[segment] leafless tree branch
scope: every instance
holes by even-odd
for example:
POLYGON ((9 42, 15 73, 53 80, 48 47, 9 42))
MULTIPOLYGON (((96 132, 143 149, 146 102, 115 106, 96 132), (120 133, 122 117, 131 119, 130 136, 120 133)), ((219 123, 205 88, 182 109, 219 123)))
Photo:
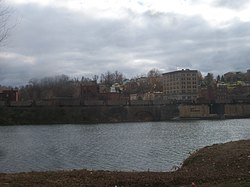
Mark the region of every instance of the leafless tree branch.
POLYGON ((8 23, 8 22, 10 18, 11 13, 10 9, 5 3, 3 0, 0 0, 0 43, 1 43, 6 39, 11 28, 8 23))

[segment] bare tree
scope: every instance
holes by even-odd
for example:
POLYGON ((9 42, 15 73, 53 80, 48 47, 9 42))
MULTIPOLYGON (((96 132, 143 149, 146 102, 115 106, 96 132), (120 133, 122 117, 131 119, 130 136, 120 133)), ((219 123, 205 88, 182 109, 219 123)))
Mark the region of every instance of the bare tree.
POLYGON ((6 39, 9 32, 11 28, 10 23, 9 25, 9 21, 11 13, 10 9, 5 3, 3 0, 0 0, 0 43, 1 43, 6 39))
POLYGON ((212 73, 208 73, 204 78, 203 83, 206 87, 208 87, 211 86, 209 87, 213 86, 214 82, 214 75, 212 73))
POLYGON ((161 92, 162 92, 163 88, 162 74, 161 74, 159 70, 154 68, 155 69, 151 69, 148 73, 147 76, 149 87, 150 92, 156 92, 154 91, 161 92))
POLYGON ((110 86, 115 83, 117 83, 122 84, 124 79, 125 79, 125 76, 121 73, 117 71, 116 71, 113 73, 109 71, 105 72, 107 73, 101 74, 100 78, 100 82, 103 84, 110 86))
POLYGON ((30 83, 24 87, 21 88, 19 92, 21 100, 37 100, 54 98, 61 97, 73 97, 76 88, 75 87, 74 80, 69 77, 66 75, 60 75, 52 77, 47 77, 40 79, 32 79, 28 82, 30 83))

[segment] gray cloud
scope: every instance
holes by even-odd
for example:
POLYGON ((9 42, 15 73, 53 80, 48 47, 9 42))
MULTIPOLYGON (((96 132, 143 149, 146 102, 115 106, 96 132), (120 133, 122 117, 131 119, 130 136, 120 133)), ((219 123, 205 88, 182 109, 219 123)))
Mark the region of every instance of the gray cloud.
POLYGON ((30 4, 17 7, 16 14, 21 17, 21 21, 12 32, 11 36, 8 40, 8 45, 2 49, 3 53, 0 53, 0 84, 15 85, 25 84, 32 78, 39 78, 61 74, 66 74, 73 77, 82 76, 91 76, 95 74, 99 74, 109 70, 112 71, 117 70, 124 73, 128 77, 134 76, 140 74, 146 74, 151 68, 158 68, 165 72, 182 68, 198 69, 204 73, 211 72, 215 74, 222 74, 228 71, 238 70, 245 71, 248 67, 250 58, 248 54, 250 38, 249 36, 250 24, 234 20, 226 27, 220 28, 212 27, 204 20, 198 16, 188 17, 171 13, 154 13, 149 11, 142 14, 138 14, 129 10, 124 10, 128 16, 126 17, 117 19, 94 17, 85 12, 71 12, 65 9, 59 9, 48 7, 41 7, 30 4))
POLYGON ((242 9, 246 6, 245 5, 249 3, 249 1, 247 0, 218 0, 214 1, 213 5, 216 6, 225 7, 231 9, 242 9))

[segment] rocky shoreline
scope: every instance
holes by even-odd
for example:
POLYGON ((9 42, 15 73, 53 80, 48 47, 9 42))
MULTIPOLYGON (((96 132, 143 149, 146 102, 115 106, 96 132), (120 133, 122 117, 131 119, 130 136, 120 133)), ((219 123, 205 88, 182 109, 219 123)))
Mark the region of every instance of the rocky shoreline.
POLYGON ((43 172, 34 172, 10 174, 0 173, 0 186, 8 187, 11 186, 27 187, 36 186, 59 186, 99 186, 105 187, 114 186, 118 187, 133 186, 192 186, 192 182, 197 186, 205 187, 214 186, 230 186, 234 187, 239 186, 250 186, 250 140, 242 140, 238 141, 232 142, 208 146, 197 151, 184 161, 182 166, 175 171, 171 172, 137 172, 101 171, 79 170, 65 171, 43 172))

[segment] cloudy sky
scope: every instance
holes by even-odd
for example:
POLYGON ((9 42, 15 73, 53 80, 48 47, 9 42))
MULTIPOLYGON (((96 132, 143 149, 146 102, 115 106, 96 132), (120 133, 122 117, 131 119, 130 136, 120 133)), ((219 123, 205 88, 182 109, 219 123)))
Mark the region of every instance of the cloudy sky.
POLYGON ((14 26, 5 42, 0 45, 0 84, 16 86, 27 84, 30 79, 65 74, 74 77, 86 76, 91 78, 95 74, 99 75, 104 72, 117 70, 125 74, 127 78, 147 73, 151 68, 158 68, 162 73, 185 68, 200 70, 204 75, 209 72, 214 73, 214 75, 223 74, 229 71, 245 71, 250 68, 250 0, 141 0, 8 0, 4 1, 11 9, 11 17, 9 21, 9 26, 14 26))

